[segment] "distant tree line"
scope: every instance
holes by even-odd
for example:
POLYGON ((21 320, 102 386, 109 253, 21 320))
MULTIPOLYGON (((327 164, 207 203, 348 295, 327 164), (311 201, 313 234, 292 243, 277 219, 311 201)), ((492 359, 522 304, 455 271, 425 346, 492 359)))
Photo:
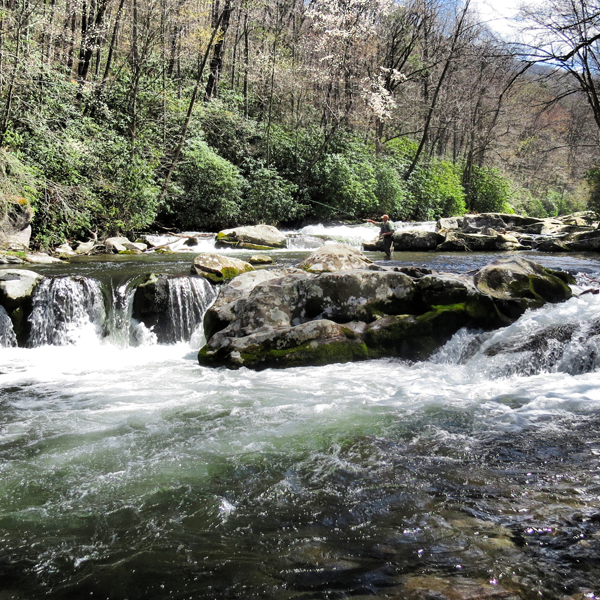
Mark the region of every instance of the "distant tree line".
POLYGON ((495 38, 467 1, 441 0, 155 0, 0 0, 0 204, 24 196, 35 207, 35 241, 40 248, 76 238, 166 228, 215 230, 232 224, 267 223, 290 225, 309 220, 358 219, 387 212, 396 220, 426 220, 472 211, 514 211, 535 216, 552 216, 600 204, 599 149, 600 104, 597 100, 597 15, 586 0, 551 0, 557 7, 527 13, 530 26, 543 34, 537 44, 510 46, 495 38), (572 45, 551 40, 570 31, 572 45))

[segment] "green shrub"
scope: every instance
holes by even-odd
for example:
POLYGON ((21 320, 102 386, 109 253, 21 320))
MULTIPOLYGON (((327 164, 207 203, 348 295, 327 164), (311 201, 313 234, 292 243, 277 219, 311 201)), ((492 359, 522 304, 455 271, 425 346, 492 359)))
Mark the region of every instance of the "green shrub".
POLYGON ((412 208, 411 218, 417 220, 434 220, 439 218, 463 214, 466 209, 464 199, 465 195, 461 183, 459 171, 455 165, 446 161, 436 161, 428 165, 418 165, 407 182, 412 208))
POLYGON ((313 179, 312 185, 309 191, 311 199, 314 203, 313 213, 317 216, 323 218, 329 218, 341 216, 359 218, 377 212, 378 200, 375 193, 377 185, 374 166, 364 156, 353 152, 326 154, 315 166, 312 173, 313 179))
POLYGON ((506 212, 508 208, 511 194, 510 183, 497 168, 471 166, 470 175, 468 181, 465 186, 466 195, 465 199, 468 210, 474 213, 497 212, 506 212))
POLYGON ((406 184, 401 176, 396 162, 390 157, 386 157, 380 159, 375 162, 375 177, 376 181, 375 194, 378 201, 378 205, 377 212, 381 214, 389 214, 392 220, 408 220, 413 210, 408 196, 406 184))
POLYGON ((586 178, 589 188, 588 210, 594 211, 594 213, 600 217, 600 168, 592 168, 586 172, 586 178))
POLYGON ((242 197, 246 183, 238 168, 224 158, 215 153, 204 141, 197 139, 188 142, 182 154, 182 158, 175 177, 175 182, 181 191, 170 203, 170 211, 174 222, 183 229, 216 230, 239 224, 243 220, 242 197))
POLYGON ((294 197, 297 190, 297 186, 281 177, 274 169, 261 165, 252 169, 247 176, 248 185, 242 207, 243 220, 244 224, 264 223, 276 225, 282 222, 290 222, 299 217, 305 212, 306 207, 298 203, 294 197))

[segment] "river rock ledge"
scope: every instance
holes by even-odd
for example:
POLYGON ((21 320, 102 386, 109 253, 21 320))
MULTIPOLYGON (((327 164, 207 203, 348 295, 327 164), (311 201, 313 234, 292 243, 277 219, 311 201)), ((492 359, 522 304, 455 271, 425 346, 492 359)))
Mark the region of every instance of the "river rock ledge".
MULTIPOLYGON (((568 273, 547 269, 532 261, 521 257, 508 257, 497 261, 470 275, 420 272, 409 267, 384 268, 366 263, 363 267, 350 270, 313 273, 303 268, 274 269, 266 276, 254 271, 242 274, 223 286, 216 302, 208 311, 205 318, 205 332, 208 343, 198 352, 199 363, 204 366, 259 369, 317 365, 387 357, 398 357, 409 360, 425 360, 462 327, 489 330, 507 325, 519 318, 528 308, 537 308, 548 302, 561 302, 571 297, 570 283, 575 282, 568 273)), ((322 263, 324 249, 320 248, 319 255, 322 263)))

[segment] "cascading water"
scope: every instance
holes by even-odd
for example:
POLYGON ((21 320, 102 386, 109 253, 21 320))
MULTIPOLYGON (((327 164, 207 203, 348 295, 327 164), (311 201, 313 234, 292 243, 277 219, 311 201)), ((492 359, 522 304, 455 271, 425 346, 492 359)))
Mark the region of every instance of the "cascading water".
POLYGON ((80 277, 54 277, 42 280, 34 293, 33 308, 29 321, 31 326, 29 345, 34 347, 42 345, 65 345, 75 343, 84 336, 89 335, 96 337, 101 334, 106 314, 102 292, 98 283, 92 279, 80 277))
POLYGON ((13 347, 17 345, 17 341, 16 336, 14 332, 13 326, 10 318, 4 307, 0 305, 0 347, 13 347))
POLYGON ((205 312, 216 298, 216 291, 212 285, 203 278, 177 277, 168 279, 168 315, 167 319, 170 325, 170 341, 189 341, 201 326, 205 312))
MULTIPOLYGON (((599 597, 600 514, 599 510, 600 392, 594 324, 600 311, 600 296, 589 294, 527 313, 515 324, 491 333, 460 331, 432 360, 416 363, 391 360, 259 372, 200 368, 196 357, 200 341, 128 345, 109 337, 75 336, 79 345, 0 348, 0 597, 38 599, 107 598, 114 600, 265 598, 270 600, 386 597, 410 600, 463 598, 567 600, 599 597)), ((197 314, 183 305, 197 293, 205 307, 214 291, 192 279, 167 277, 165 293, 181 323, 179 339, 190 336, 197 314)), ((108 314, 102 329, 126 329, 135 280, 115 285, 120 317, 108 314)))

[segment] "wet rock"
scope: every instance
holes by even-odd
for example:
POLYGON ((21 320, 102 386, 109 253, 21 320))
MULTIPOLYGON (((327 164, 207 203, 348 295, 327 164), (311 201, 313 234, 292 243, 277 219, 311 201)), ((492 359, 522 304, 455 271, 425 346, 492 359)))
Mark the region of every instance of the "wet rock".
POLYGON ((326 320, 316 320, 293 327, 289 326, 276 329, 267 328, 240 338, 227 337, 224 332, 217 333, 211 340, 211 344, 203 347, 198 354, 199 364, 206 366, 227 366, 231 368, 247 367, 255 369, 272 368, 339 363, 368 358, 366 346, 360 337, 355 334, 352 328, 326 320))
POLYGON ((12 322, 8 313, 4 307, 0 304, 0 347, 13 347, 17 346, 17 341, 12 322))
POLYGON ((519 250, 526 249, 519 242, 517 238, 508 234, 495 233, 490 235, 475 233, 451 232, 446 235, 445 240, 437 248, 438 251, 496 251, 519 250))
POLYGON ((168 277, 163 274, 150 274, 136 288, 133 299, 132 317, 145 325, 149 329, 154 330, 159 340, 161 339, 161 332, 168 326, 167 317, 167 312, 169 308, 169 296, 168 277))
POLYGON ((450 577, 446 578, 432 575, 417 575, 404 578, 402 598, 409 600, 520 600, 521 596, 498 584, 492 585, 488 582, 479 581, 463 577, 450 577))
POLYGON ((287 244, 286 236, 274 227, 267 225, 255 225, 223 230, 217 234, 216 243, 216 247, 232 247, 254 249, 262 249, 285 248, 287 244))
POLYGON ((96 241, 89 241, 87 242, 79 242, 74 252, 78 255, 86 255, 92 253, 92 252, 96 246, 96 241))
POLYGON ((571 292, 566 283, 568 275, 555 273, 525 259, 514 258, 491 264, 474 277, 439 273, 420 274, 416 279, 395 269, 374 270, 367 268, 315 274, 299 269, 267 271, 262 275, 247 273, 224 287, 222 295, 206 314, 205 331, 208 343, 200 352, 199 361, 204 365, 225 365, 234 369, 242 365, 254 368, 277 366, 323 364, 326 358, 331 362, 395 356, 411 360, 425 360, 462 327, 488 330, 509 324, 521 315, 527 307, 568 298, 571 292), (318 322, 322 325, 312 328, 305 325, 318 322))
POLYGON ((13 329, 20 346, 25 344, 29 334, 30 326, 27 319, 31 312, 32 308, 32 299, 36 288, 43 279, 41 275, 28 270, 7 269, 0 271, 0 303, 5 309, 13 325, 13 329))
POLYGON ((393 237, 394 243, 394 249, 398 251, 431 251, 436 249, 439 244, 443 242, 444 237, 437 232, 417 230, 404 230, 395 233, 393 237))
POLYGON ((255 270, 249 263, 238 259, 227 257, 214 253, 204 253, 195 257, 192 267, 192 272, 206 278, 215 283, 220 283, 234 278, 242 273, 255 270))
POLYGON ((33 218, 33 210, 30 204, 25 198, 13 196, 0 196, 0 248, 13 249, 28 249, 31 236, 31 222, 33 218))
POLYGON ((329 244, 322 247, 310 255, 300 263, 299 268, 304 269, 309 272, 317 273, 344 271, 366 267, 373 262, 365 256, 362 252, 345 244, 329 244))
POLYGON ((475 274, 474 281, 477 288, 497 301, 504 313, 516 320, 526 309, 539 307, 548 302, 553 303, 565 301, 571 297, 572 293, 568 283, 575 283, 574 278, 565 272, 550 270, 524 257, 507 257, 499 260, 481 269, 475 274))
POLYGON ((272 258, 268 256, 264 255, 252 255, 248 260, 249 263, 253 265, 264 265, 273 264, 274 262, 272 258))

